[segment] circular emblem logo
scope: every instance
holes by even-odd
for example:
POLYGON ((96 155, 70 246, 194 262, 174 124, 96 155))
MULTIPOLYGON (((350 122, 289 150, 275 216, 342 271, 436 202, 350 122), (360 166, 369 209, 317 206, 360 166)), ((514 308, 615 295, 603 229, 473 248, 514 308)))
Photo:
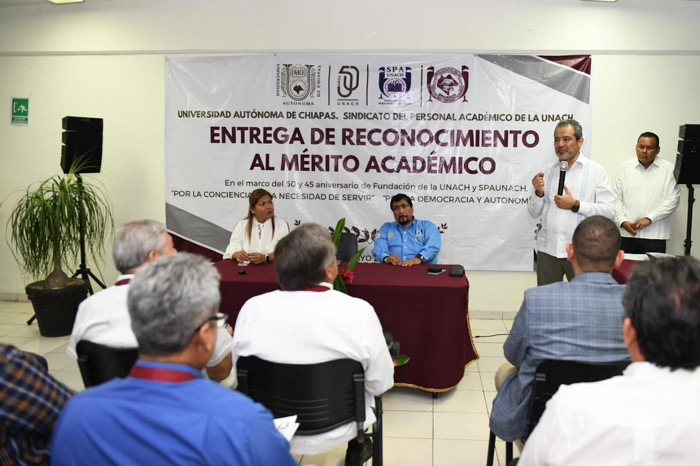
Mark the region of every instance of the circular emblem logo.
POLYGON ((463 77, 457 69, 450 67, 446 67, 438 70, 434 75, 432 80, 429 85, 431 95, 441 102, 446 103, 454 102, 463 96, 465 91, 465 83, 463 77))

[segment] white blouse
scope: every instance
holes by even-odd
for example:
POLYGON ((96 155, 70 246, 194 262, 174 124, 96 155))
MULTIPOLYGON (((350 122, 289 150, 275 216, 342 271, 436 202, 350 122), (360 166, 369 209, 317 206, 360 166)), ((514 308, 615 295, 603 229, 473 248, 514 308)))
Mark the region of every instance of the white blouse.
POLYGON ((264 254, 272 253, 277 243, 291 231, 287 222, 274 216, 275 226, 273 235, 272 218, 260 223, 253 217, 252 221, 250 239, 248 236, 246 230, 248 219, 243 219, 237 222, 232 233, 229 244, 226 249, 222 259, 232 259, 233 254, 238 251, 242 250, 248 253, 254 252, 264 254))

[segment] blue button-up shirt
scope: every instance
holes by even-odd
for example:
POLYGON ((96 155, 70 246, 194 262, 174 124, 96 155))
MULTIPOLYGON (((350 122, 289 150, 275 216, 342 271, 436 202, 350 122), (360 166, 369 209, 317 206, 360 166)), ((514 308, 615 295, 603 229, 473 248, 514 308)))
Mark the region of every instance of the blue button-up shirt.
POLYGON ((276 465, 293 466, 297 464, 289 452, 289 443, 274 427, 272 415, 265 408, 239 393, 202 378, 202 373, 193 367, 165 363, 138 361, 137 366, 181 372, 192 376, 194 380, 178 383, 149 380, 133 377, 116 379, 78 394, 67 405, 60 417, 52 442, 52 465, 136 464, 147 465, 167 464, 256 465, 276 465))
POLYGON ((403 261, 412 259, 419 255, 424 257, 426 263, 435 265, 438 261, 438 256, 441 246, 441 235, 438 229, 431 221, 414 219, 413 223, 406 229, 396 221, 383 224, 375 238, 375 245, 373 249, 373 254, 376 260, 382 263, 387 256, 396 255, 403 261))

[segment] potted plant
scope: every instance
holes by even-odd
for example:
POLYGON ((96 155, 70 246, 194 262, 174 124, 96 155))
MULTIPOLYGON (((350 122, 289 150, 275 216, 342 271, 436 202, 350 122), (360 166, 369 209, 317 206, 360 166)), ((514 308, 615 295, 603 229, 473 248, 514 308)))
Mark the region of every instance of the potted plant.
MULTIPOLYGON (((339 272, 334 281, 333 286, 335 290, 340 291, 347 294, 347 285, 352 283, 354 279, 353 271, 365 249, 364 247, 355 253, 348 263, 346 268, 340 271, 339 272)), ((337 252, 341 234, 346 230, 349 234, 349 230, 345 229, 345 222, 345 218, 341 218, 337 223, 335 229, 332 230, 332 240, 337 252)))
POLYGON ((70 335, 79 303, 87 296, 89 284, 82 280, 69 277, 62 267, 76 264, 81 254, 81 234, 84 239, 84 246, 93 257, 102 257, 104 240, 113 231, 113 217, 111 203, 102 189, 96 185, 83 182, 80 173, 87 168, 83 158, 77 157, 65 176, 56 175, 44 181, 32 184, 14 206, 7 223, 9 243, 16 261, 25 274, 40 280, 29 284, 25 288, 28 297, 32 302, 42 336, 70 335))
MULTIPOLYGON (((340 270, 334 281, 333 286, 335 290, 348 294, 347 287, 354 281, 354 275, 353 271, 366 248, 362 248, 355 253, 348 263, 345 269, 340 270)), ((398 354, 400 346, 399 343, 393 340, 393 334, 390 332, 383 332, 394 364, 394 366, 402 366, 408 363, 410 357, 406 355, 398 354)), ((345 218, 341 218, 337 223, 335 229, 332 229, 332 240, 337 252, 339 244, 340 238, 343 231, 350 232, 345 227, 345 218)))

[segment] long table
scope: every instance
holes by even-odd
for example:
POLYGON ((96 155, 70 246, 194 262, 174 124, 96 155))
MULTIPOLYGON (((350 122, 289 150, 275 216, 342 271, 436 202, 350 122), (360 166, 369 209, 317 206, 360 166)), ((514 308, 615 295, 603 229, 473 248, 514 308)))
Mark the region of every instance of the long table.
POLYGON ((620 284, 626 284, 633 270, 638 266, 644 262, 642 261, 624 259, 620 265, 612 270, 612 275, 615 280, 620 284))
MULTIPOLYGON (((395 368, 395 385, 437 393, 452 390, 464 376, 465 366, 478 358, 470 332, 468 316, 468 300, 469 284, 466 277, 449 277, 450 265, 441 266, 449 271, 439 276, 427 275, 427 265, 405 267, 361 263, 354 269, 355 281, 347 288, 350 295, 364 299, 373 305, 384 330, 392 332, 396 341, 401 344, 401 353, 412 357, 408 364, 395 368)), ((229 322, 234 323, 242 305, 251 297, 277 289, 276 276, 273 264, 238 266, 234 261, 226 260, 215 263, 221 275, 222 311, 230 315, 229 322)))

